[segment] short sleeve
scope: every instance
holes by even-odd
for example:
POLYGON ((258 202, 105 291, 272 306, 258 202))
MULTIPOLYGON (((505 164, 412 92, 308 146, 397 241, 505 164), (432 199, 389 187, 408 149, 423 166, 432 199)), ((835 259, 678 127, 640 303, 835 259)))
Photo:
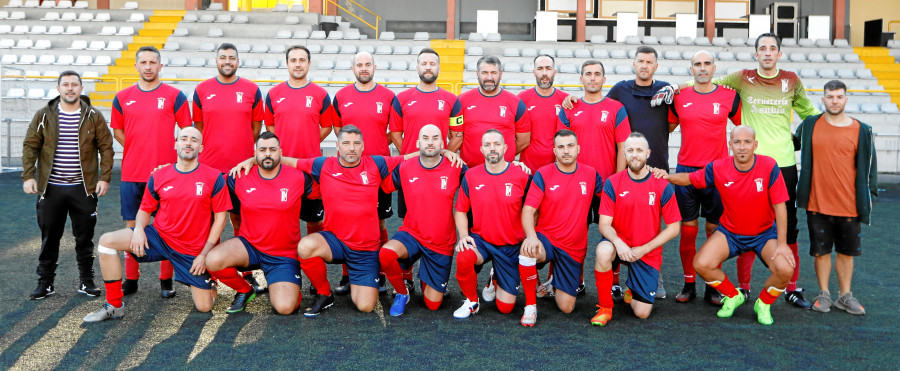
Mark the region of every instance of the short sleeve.
POLYGON ((773 163, 769 176, 769 180, 768 193, 771 204, 778 204, 789 200, 789 195, 780 169, 777 165, 773 163))
POLYGON ((193 95, 192 106, 192 122, 203 122, 202 104, 200 96, 197 90, 195 90, 193 95))
POLYGON ((714 175, 714 163, 710 163, 705 167, 695 171, 689 174, 689 179, 692 186, 698 189, 702 189, 715 186, 714 175))
POLYGON ((217 174, 214 186, 213 187, 212 204, 213 212, 216 213, 228 211, 233 209, 230 195, 225 186, 225 182, 222 174, 217 174))
POLYGON ((176 96, 173 108, 175 117, 177 124, 180 128, 184 128, 192 125, 191 111, 190 107, 187 103, 187 98, 183 91, 179 90, 176 96))
POLYGON ((604 184, 603 189, 601 196, 601 200, 599 208, 599 214, 612 217, 614 216, 616 199, 616 192, 612 183, 610 179, 607 179, 604 184))
POLYGON ((626 109, 623 105, 617 112, 615 120, 615 127, 614 131, 615 135, 616 143, 623 143, 628 137, 631 133, 631 126, 628 117, 626 109))
POLYGON ((532 184, 528 189, 525 201, 525 205, 538 209, 542 201, 544 195, 545 185, 541 172, 537 172, 531 180, 532 184))
POLYGON ((257 87, 256 92, 254 96, 254 102, 252 107, 251 116, 251 121, 264 121, 264 110, 263 106, 261 90, 257 87))
POLYGON ((674 193, 674 187, 670 184, 665 184, 660 201, 662 206, 661 211, 662 217, 666 224, 670 224, 682 220, 680 211, 674 193))
POLYGON ((526 133, 531 132, 531 124, 529 115, 526 107, 523 101, 517 98, 518 102, 516 113, 515 129, 516 133, 526 133))

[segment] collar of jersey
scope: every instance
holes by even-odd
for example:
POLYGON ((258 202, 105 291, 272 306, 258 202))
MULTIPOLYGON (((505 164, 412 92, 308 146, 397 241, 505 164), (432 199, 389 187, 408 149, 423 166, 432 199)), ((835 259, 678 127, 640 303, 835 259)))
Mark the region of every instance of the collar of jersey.
POLYGON ((273 180, 277 178, 280 174, 281 170, 282 170, 283 166, 282 164, 278 164, 280 165, 278 171, 275 175, 275 176, 271 178, 267 178, 263 176, 262 175, 260 171, 261 167, 258 165, 256 165, 257 171, 258 176, 262 179, 265 180, 273 180))
POLYGON ((442 155, 440 155, 441 159, 438 163, 438 164, 433 167, 429 167, 425 166, 422 162, 422 156, 418 156, 418 162, 421 167, 427 170, 432 170, 437 168, 442 164, 444 160, 444 156, 442 155))
POLYGON ((650 177, 654 174, 651 174, 653 173, 648 171, 648 173, 645 177, 640 179, 636 179, 632 178, 630 172, 629 173, 627 167, 626 169, 626 175, 633 181, 637 183, 642 183, 650 179, 650 177))
POLYGON ((193 172, 197 170, 200 166, 199 162, 198 162, 196 167, 193 169, 189 171, 185 172, 180 171, 177 166, 177 164, 174 164, 172 165, 175 171, 181 174, 188 174, 193 172))
POLYGON ((538 97, 545 98, 549 98, 553 96, 554 96, 557 91, 558 90, 554 87, 552 88, 553 90, 554 91, 550 94, 546 96, 542 95, 538 92, 536 87, 533 88, 533 89, 535 93, 538 97))
POLYGON ((503 93, 504 89, 503 87, 499 87, 500 91, 496 95, 492 95, 490 96, 486 95, 481 91, 480 86, 479 87, 477 90, 477 92, 481 95, 486 98, 493 98, 498 97, 503 93))
POLYGON ((746 171, 742 171, 736 167, 735 159, 733 157, 732 165, 734 166, 735 170, 739 172, 740 173, 748 173, 753 170, 757 161, 757 155, 754 153, 753 165, 746 171))
POLYGON ((719 85, 714 83, 715 87, 712 91, 705 93, 698 92, 696 89, 696 85, 694 85, 692 86, 692 90, 697 94, 704 95, 711 94, 717 91, 719 87, 719 85))
POLYGON ((602 103, 607 97, 608 96, 603 96, 601 100, 594 103, 589 103, 585 101, 583 97, 579 99, 582 103, 589 105, 594 105, 602 103))
POLYGON ((780 69, 777 69, 776 67, 776 72, 775 74, 771 76, 767 76, 763 75, 759 69, 758 67, 756 70, 757 75, 762 78, 767 79, 773 79, 777 77, 780 73, 780 69))
POLYGON ((441 90, 441 89, 439 86, 436 90, 432 91, 424 91, 420 89, 419 89, 418 85, 413 88, 415 89, 419 92, 424 94, 428 94, 437 92, 441 90))
POLYGON ((312 80, 308 80, 306 84, 300 87, 295 88, 291 86, 288 82, 289 81, 285 81, 285 84, 288 88, 296 90, 304 89, 312 84, 312 80))
POLYGON ((574 170, 571 172, 566 172, 560 169, 558 165, 558 163, 554 162, 554 164, 557 169, 560 173, 570 175, 576 173, 578 169, 578 165, 576 161, 576 165, 575 170, 574 170))
POLYGON ((139 84, 137 84, 135 85, 140 92, 146 92, 144 93, 151 92, 152 92, 158 89, 163 86, 164 83, 160 82, 160 84, 156 87, 152 89, 148 90, 145 90, 141 89, 139 84))
POLYGON ((376 82, 374 87, 371 90, 363 91, 356 87, 355 82, 351 84, 356 91, 362 93, 367 93, 375 91, 378 87, 380 85, 376 82))
POLYGON ((498 176, 503 174, 510 168, 511 162, 507 162, 507 166, 501 172, 497 173, 491 173, 487 168, 487 163, 484 164, 485 170, 485 171, 488 175, 497 176, 498 176))
POLYGON ((238 82, 241 78, 239 76, 234 82, 230 83, 224 83, 219 80, 218 81, 218 76, 214 77, 214 78, 216 82, 222 85, 232 85, 238 82))

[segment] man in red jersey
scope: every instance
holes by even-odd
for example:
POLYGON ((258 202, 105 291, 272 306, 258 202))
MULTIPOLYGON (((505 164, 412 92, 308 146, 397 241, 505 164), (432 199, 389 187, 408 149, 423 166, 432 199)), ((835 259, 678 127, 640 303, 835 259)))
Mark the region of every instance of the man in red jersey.
POLYGON ((527 195, 521 218, 526 237, 522 244, 519 258, 519 270, 526 299, 525 311, 521 320, 522 326, 534 326, 537 314, 536 305, 537 265, 550 261, 554 262, 554 277, 555 299, 558 307, 565 313, 570 313, 574 308, 578 288, 581 282, 584 261, 587 250, 588 227, 585 223, 593 196, 601 194, 602 182, 600 176, 591 166, 576 163, 580 149, 575 132, 565 129, 555 133, 553 152, 556 158, 555 163, 542 166, 535 174, 527 195))
POLYGON ((125 315, 122 288, 122 266, 117 251, 130 252, 138 262, 168 260, 173 264, 175 281, 191 286, 191 291, 195 307, 203 313, 212 310, 216 295, 216 290, 205 264, 206 256, 219 239, 225 224, 225 213, 232 207, 221 172, 198 162, 198 155, 203 150, 202 135, 198 129, 184 127, 179 134, 175 146, 178 156, 177 163, 162 168, 150 176, 135 223, 134 229, 128 228, 103 234, 99 241, 100 265, 106 288, 106 303, 98 310, 84 317, 83 322, 97 322, 112 318, 119 318, 125 315), (156 216, 150 225, 150 216, 154 211, 156 216))
POLYGON ((702 169, 691 173, 679 173, 666 176, 672 184, 691 185, 698 189, 714 187, 719 191, 724 209, 719 225, 714 233, 703 245, 694 260, 694 268, 705 281, 724 295, 723 304, 717 315, 722 318, 731 317, 735 309, 746 301, 746 296, 739 293, 719 266, 724 261, 746 252, 754 252, 770 269, 771 273, 754 306, 758 322, 770 326, 774 321, 771 314, 771 305, 783 292, 794 271, 795 262, 790 248, 787 243, 787 212, 785 203, 789 198, 781 172, 774 158, 754 154, 758 145, 753 128, 741 124, 732 131, 729 144, 734 155, 714 161, 702 169))
POLYGON ((613 300, 611 290, 613 283, 613 264, 616 259, 628 266, 628 288, 624 294, 624 302, 630 305, 637 318, 647 319, 651 313, 656 296, 662 259, 662 246, 678 234, 681 217, 674 196, 674 189, 669 183, 653 176, 647 164, 650 153, 649 144, 642 134, 636 132, 629 135, 624 147, 628 170, 613 175, 606 180, 603 187, 600 210, 600 231, 603 237, 597 248, 594 269, 598 292, 599 308, 590 323, 604 327, 612 317, 613 300), (667 227, 660 232, 661 218, 667 227))
MULTIPOLYGON (((393 92, 384 86, 378 84, 373 80, 376 67, 372 54, 365 52, 360 52, 354 56, 351 68, 357 81, 339 90, 335 95, 333 104, 336 115, 334 123, 335 131, 346 125, 353 125, 360 129, 368 144, 361 155, 391 156, 387 134, 388 129, 392 122, 401 122, 402 111, 398 100, 393 92)), ((379 190, 378 208, 381 246, 389 240, 385 220, 393 215, 391 194, 379 190)), ((336 291, 337 295, 343 295, 349 292, 349 278, 346 265, 340 283, 336 291)), ((380 291, 385 293, 384 279, 383 274, 380 278, 380 291)))
MULTIPOLYGON (((331 98, 326 90, 308 79, 311 57, 309 51, 305 46, 297 45, 288 48, 285 54, 289 75, 288 80, 270 89, 265 98, 265 129, 278 135, 281 149, 284 156, 296 158, 311 158, 321 156, 320 143, 331 133, 334 112, 331 103, 331 98)), ((321 199, 310 199, 303 197, 300 219, 306 221, 307 235, 322 230, 323 209, 321 199)))
POLYGON ((507 149, 502 132, 496 129, 489 129, 482 136, 481 151, 485 161, 482 165, 469 169, 461 182, 459 195, 456 202, 454 219, 459 239, 456 246, 457 278, 461 290, 465 298, 462 305, 453 313, 455 318, 466 318, 480 309, 477 293, 477 273, 484 263, 493 260, 493 268, 499 290, 495 290, 491 284, 485 292, 485 301, 492 301, 496 298, 498 310, 503 313, 510 313, 515 304, 519 281, 518 260, 520 244, 525 237, 521 221, 522 208, 531 178, 525 171, 505 160, 507 149), (472 215, 472 226, 470 231, 467 214, 470 210, 472 215))
POLYGON ((429 124, 420 129, 418 143, 420 157, 405 161, 395 168, 383 186, 386 191, 400 191, 409 211, 399 230, 381 250, 379 255, 382 269, 397 293, 390 311, 390 316, 401 316, 404 312, 411 292, 403 278, 404 271, 411 270, 413 264, 420 259, 419 276, 423 289, 424 302, 430 310, 437 310, 441 305, 449 278, 456 236, 454 232, 453 207, 455 195, 466 167, 456 168, 441 153, 445 142, 438 126, 429 124))
POLYGON ((463 161, 470 166, 476 166, 485 162, 484 156, 480 152, 482 135, 489 129, 495 129, 501 132, 505 143, 515 144, 509 146, 504 154, 504 161, 511 161, 529 145, 531 136, 531 125, 525 104, 515 95, 501 88, 502 66, 500 60, 494 56, 484 56, 477 61, 477 72, 479 88, 470 90, 461 94, 459 98, 462 108, 463 121, 462 130, 464 134, 460 154, 463 161))
POLYGON ((262 132, 257 142, 255 156, 256 164, 247 176, 236 178, 230 175, 225 182, 237 197, 238 203, 234 205, 245 220, 239 235, 216 246, 208 256, 207 266, 213 276, 236 291, 233 302, 226 312, 233 313, 244 311, 245 305, 257 295, 251 285, 245 281, 236 268, 248 269, 263 269, 268 286, 271 304, 279 314, 288 315, 297 310, 301 297, 300 266, 296 246, 300 239, 300 218, 303 200, 313 191, 312 180, 308 175, 292 167, 282 166, 279 138, 271 131, 262 132))
POLYGON ((530 145, 521 152, 520 159, 528 167, 534 171, 546 165, 554 162, 554 146, 553 139, 558 129, 556 123, 561 107, 562 102, 568 94, 554 87, 554 78, 556 74, 555 59, 549 55, 543 54, 536 57, 533 61, 534 66, 533 73, 536 85, 533 89, 523 91, 517 95, 526 106, 531 124, 531 129, 530 145))
MULTIPOLYGON (((712 82, 716 67, 713 54, 704 50, 693 54, 690 71, 694 77, 694 85, 675 96, 673 104, 669 105, 669 126, 671 132, 680 125, 681 129, 681 142, 676 169, 676 173, 689 173, 700 169, 715 160, 728 157, 727 138, 727 127, 729 119, 736 125, 740 125, 741 111, 740 97, 734 90, 723 88, 712 82)), ((699 223, 698 216, 705 218, 705 231, 707 238, 714 232, 722 212, 721 200, 715 188, 697 189, 691 186, 676 186, 675 192, 682 218, 679 248, 685 283, 684 288, 675 298, 677 302, 685 303, 696 297, 695 274, 693 267, 699 223)), ((705 293, 705 300, 716 305, 721 304, 721 294, 707 286, 705 293)))
MULTIPOLYGON (((114 99, 110 126, 113 130, 115 139, 125 148, 122 163, 122 180, 120 193, 121 213, 127 228, 134 228, 135 219, 150 175, 158 166, 175 162, 177 157, 171 148, 176 126, 183 128, 191 125, 190 108, 184 93, 176 88, 160 81, 159 74, 162 67, 159 50, 152 46, 145 46, 138 49, 135 55, 135 67, 140 75, 138 83, 118 92, 114 99)), ((125 264, 125 280, 123 284, 124 295, 128 295, 137 291, 140 272, 138 263, 128 254, 124 254, 125 264)), ((164 260, 160 264, 160 275, 161 297, 170 298, 176 295, 172 282, 173 269, 170 261, 164 260)))

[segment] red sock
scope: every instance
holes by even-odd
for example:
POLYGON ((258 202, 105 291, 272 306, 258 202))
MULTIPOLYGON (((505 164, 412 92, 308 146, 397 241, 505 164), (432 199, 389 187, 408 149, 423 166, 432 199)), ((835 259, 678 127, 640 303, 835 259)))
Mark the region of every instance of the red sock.
POLYGON ((613 301, 611 291, 613 284, 613 274, 612 270, 603 272, 601 272, 594 270, 595 279, 598 292, 598 304, 602 307, 609 308, 613 308, 613 301))
POLYGON ((169 260, 164 260, 160 262, 160 267, 159 280, 167 280, 173 278, 174 271, 173 266, 169 260))
POLYGON ((106 301, 111 305, 117 308, 122 307, 123 303, 122 280, 115 280, 113 281, 104 281, 104 285, 106 290, 106 301))
POLYGON ((387 229, 381 229, 380 232, 380 240, 381 246, 383 246, 389 241, 389 237, 387 229))
POLYGON ((252 276, 252 271, 242 271, 244 272, 240 272, 241 277, 245 278, 249 276, 252 276))
POLYGON ((252 287, 233 266, 217 271, 209 271, 210 275, 214 277, 219 281, 238 292, 243 293, 248 293, 252 291, 252 287))
POLYGON ((402 277, 403 273, 398 261, 398 255, 395 251, 386 248, 382 248, 379 253, 379 257, 381 268, 384 272, 386 277, 398 294, 407 295, 409 294, 402 277))
POLYGON ((424 296, 424 300, 426 307, 430 310, 434 311, 438 310, 442 303, 442 300, 434 301, 431 300, 424 296))
POLYGON ((130 253, 125 253, 125 273, 126 279, 131 280, 138 280, 140 277, 140 271, 139 264, 130 253))
POLYGON ((341 263, 342 269, 342 276, 349 276, 347 265, 348 264, 344 263, 342 265, 341 263))
POLYGON ((467 249, 465 251, 458 253, 456 257, 457 267, 456 277, 461 290, 463 294, 469 301, 478 302, 477 289, 477 276, 475 272, 475 264, 477 261, 477 255, 473 250, 467 249))
POLYGON ((798 250, 798 243, 788 244, 792 251, 795 263, 793 275, 786 288, 788 292, 797 290, 797 283, 799 276, 799 270, 800 260, 798 250))
POLYGON ((762 290, 759 296, 760 301, 764 303, 769 305, 773 304, 776 300, 785 290, 783 289, 778 289, 771 286, 762 290))
POLYGON ((405 280, 413 280, 412 266, 410 266, 410 268, 402 271, 402 278, 405 280))
POLYGON ((690 226, 681 224, 681 233, 679 243, 679 249, 682 267, 684 274, 684 279, 686 283, 695 283, 695 271, 693 267, 693 261, 696 254, 696 239, 698 232, 698 226, 690 226))
POLYGON ((707 282, 708 285, 714 288, 722 294, 728 297, 733 297, 740 294, 730 281, 726 275, 723 281, 719 282, 707 282))
POLYGON ((537 273, 536 265, 525 266, 520 262, 518 269, 521 278, 522 286, 525 296, 525 305, 532 305, 536 304, 537 273))
POLYGON ((498 300, 496 300, 496 304, 499 311, 502 313, 506 314, 511 313, 514 307, 515 303, 506 303, 502 301, 498 300))
POLYGON ((307 231, 307 235, 311 235, 311 234, 323 231, 323 228, 322 223, 306 223, 307 231))
POLYGON ((742 254, 738 256, 737 261, 737 267, 738 279, 740 287, 749 290, 751 281, 752 269, 754 261, 756 257, 755 253, 751 251, 742 254))
POLYGON ((317 294, 327 296, 331 295, 331 288, 327 276, 327 270, 326 265, 323 259, 319 257, 315 257, 308 259, 300 259, 301 268, 306 274, 308 278, 315 288, 317 292, 317 294))

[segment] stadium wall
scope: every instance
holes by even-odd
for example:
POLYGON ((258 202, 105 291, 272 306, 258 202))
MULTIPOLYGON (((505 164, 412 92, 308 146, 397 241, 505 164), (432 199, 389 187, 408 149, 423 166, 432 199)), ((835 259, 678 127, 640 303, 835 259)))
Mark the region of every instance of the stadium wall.
MULTIPOLYGON (((861 47, 863 45, 864 22, 880 18, 884 20, 884 31, 888 31, 889 22, 894 21, 900 22, 900 3, 896 0, 848 0, 857 6, 850 7, 849 16, 850 25, 851 45, 861 47)), ((900 33, 900 24, 897 24, 893 29, 900 33)), ((895 39, 900 39, 895 35, 895 39)))

